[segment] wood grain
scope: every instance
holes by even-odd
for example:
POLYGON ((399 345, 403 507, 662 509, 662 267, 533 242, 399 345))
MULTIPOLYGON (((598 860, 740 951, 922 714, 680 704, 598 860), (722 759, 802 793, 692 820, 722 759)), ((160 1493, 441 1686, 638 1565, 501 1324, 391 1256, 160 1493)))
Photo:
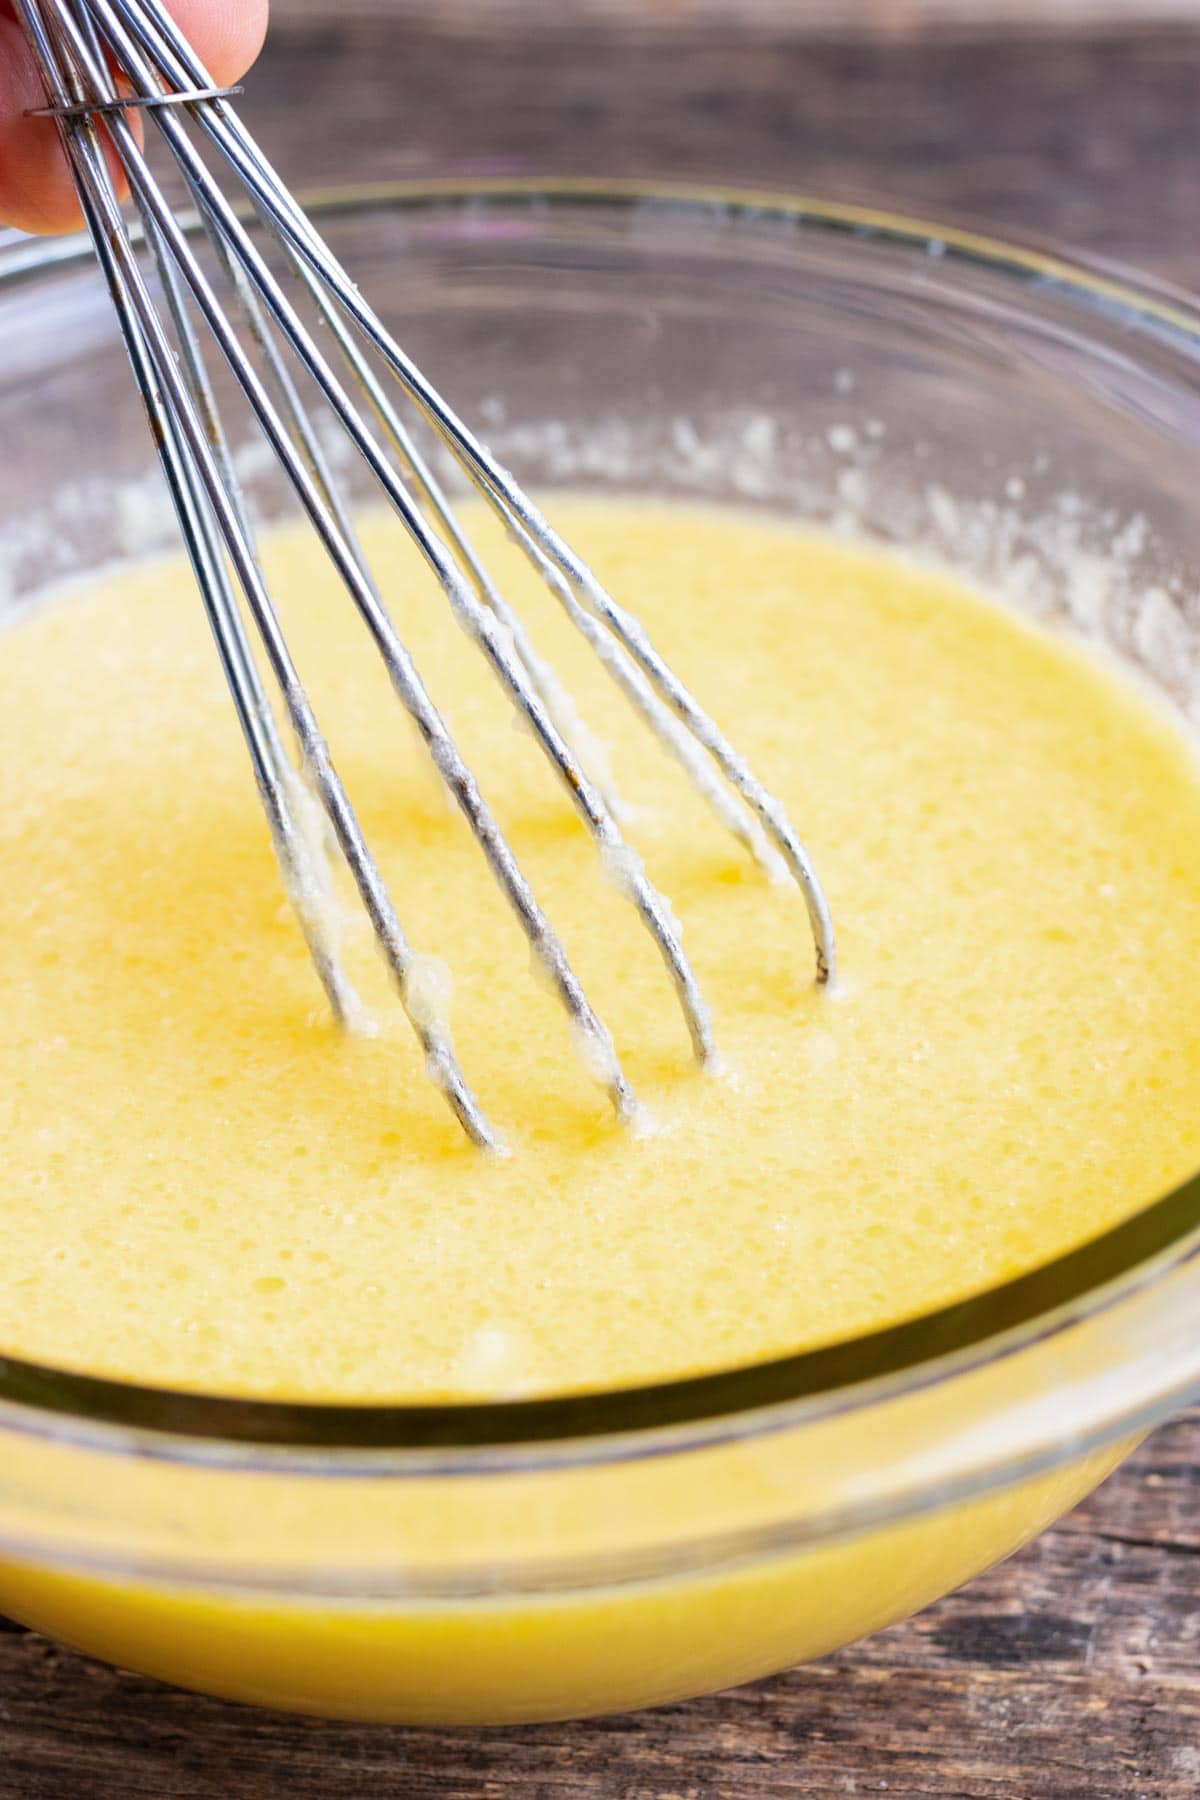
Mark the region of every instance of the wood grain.
MULTIPOLYGON (((760 30, 768 27, 827 33, 908 33, 926 30, 993 31, 998 27, 1064 29, 1116 24, 1138 25, 1186 22, 1200 18, 1200 0, 558 0, 437 0, 438 27, 505 29, 575 29, 588 24, 617 25, 626 30, 738 27, 760 30)), ((330 0, 273 0, 274 17, 285 27, 293 19, 327 18, 335 11, 342 24, 355 19, 425 22, 432 9, 430 0, 339 0, 335 10, 330 0)))
POLYGON ((281 10, 262 66, 250 79, 246 111, 293 184, 494 170, 649 175, 755 181, 841 198, 891 200, 902 210, 973 216, 1016 230, 1041 232, 1200 285, 1200 27, 1145 27, 1030 37, 1021 31, 954 36, 812 38, 801 25, 755 25, 747 19, 693 31, 635 30, 549 5, 533 51, 528 34, 508 28, 507 1, 468 24, 455 9, 383 22, 349 16, 307 19, 281 10), (330 131, 314 130, 310 107, 295 96, 329 95, 330 131))
POLYGON ((0 1630, 0 1796, 7 1800, 321 1800, 435 1796, 459 1800, 814 1800, 886 1794, 888 1800, 1194 1800, 1200 1779, 1200 1412, 1160 1431, 1138 1457, 1065 1522, 1011 1561, 904 1625, 818 1664, 740 1690, 651 1713, 566 1725, 487 1731, 403 1731, 300 1720, 190 1696, 76 1657, 27 1632, 0 1630))
MULTIPOLYGON (((246 112, 297 183, 502 168, 745 179, 841 195, 890 197, 911 210, 973 215, 1059 237, 1199 286, 1200 28, 1176 23, 1200 4, 1122 6, 1118 28, 1061 29, 1112 9, 1101 0, 1052 8, 1049 0, 868 0, 840 10, 839 35, 811 31, 819 0, 584 1, 568 8, 541 0, 445 0, 434 12, 405 0, 279 0, 273 43, 251 85, 246 112), (314 132, 311 94, 328 95, 329 133, 314 132), (536 12, 537 54, 513 21, 536 12), (1011 24, 1038 14, 1036 34, 1011 24), (867 36, 866 15, 889 29, 867 36)), ((1164 1429, 1083 1508, 1016 1558, 910 1622, 807 1670, 654 1714, 516 1732, 405 1732, 300 1721, 191 1697, 81 1659, 15 1627, 0 1627, 0 1800, 335 1800, 358 1795, 533 1800, 813 1800, 886 1794, 888 1800, 1193 1800, 1200 1789, 1200 1410, 1164 1429)))

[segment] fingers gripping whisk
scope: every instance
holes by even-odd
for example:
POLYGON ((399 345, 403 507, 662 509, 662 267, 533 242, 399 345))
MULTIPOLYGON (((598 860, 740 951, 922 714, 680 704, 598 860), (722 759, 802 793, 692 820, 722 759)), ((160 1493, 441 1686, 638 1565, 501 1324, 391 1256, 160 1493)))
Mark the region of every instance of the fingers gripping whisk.
POLYGON ((809 857, 785 812, 656 649, 637 618, 614 600, 397 345, 272 169, 158 0, 17 0, 64 143, 88 228, 112 298, 259 788, 283 878, 334 1014, 351 1024, 360 1009, 331 925, 329 851, 344 862, 425 1056, 428 1072, 473 1141, 490 1147, 498 1141, 458 1062, 446 1021, 428 1004, 418 955, 410 945, 296 668, 264 574, 206 357, 215 349, 227 366, 382 660, 392 684, 571 1021, 590 1068, 623 1119, 638 1109, 609 1031, 596 1012, 383 601, 304 395, 314 390, 421 552, 453 613, 501 683, 660 953, 700 1061, 714 1057, 711 1019, 672 912, 624 834, 624 812, 569 695, 467 537, 420 440, 437 439, 524 553, 609 675, 727 827, 769 871, 787 870, 806 902, 819 982, 834 974, 834 933, 829 908, 809 857), (189 193, 201 230, 180 221, 128 117, 133 108, 147 115, 189 193), (112 177, 114 156, 124 172, 139 230, 127 223, 112 177), (294 747, 286 747, 267 679, 275 685, 294 747), (320 321, 320 342, 297 302, 320 321))

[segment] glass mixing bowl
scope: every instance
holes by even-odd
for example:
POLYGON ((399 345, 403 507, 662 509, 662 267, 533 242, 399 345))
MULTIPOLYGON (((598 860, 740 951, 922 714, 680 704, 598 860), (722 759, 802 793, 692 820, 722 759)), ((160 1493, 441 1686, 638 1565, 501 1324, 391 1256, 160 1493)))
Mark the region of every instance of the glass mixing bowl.
MULTIPOLYGON (((831 1649, 917 1608, 1017 1546, 1078 1499, 1157 1420, 1200 1388, 1200 1180, 1046 1267, 935 1314, 809 1354, 623 1392, 463 1406, 287 1405, 134 1387, 0 1357, 0 1609, 92 1652, 187 1685, 273 1705, 366 1718, 512 1722, 643 1705, 734 1682, 831 1649)), ((317 202, 322 227, 403 341, 527 484, 664 494, 818 519, 940 557, 1019 607, 1101 641, 1187 714, 1199 700, 1200 313, 1186 299, 1043 252, 896 218, 772 195, 504 183, 359 191, 317 202)), ((62 581, 172 541, 173 527, 100 281, 82 244, 11 239, 0 245, 0 578, 7 610, 49 602, 62 581)), ((250 459, 245 474, 267 515, 283 504, 272 475, 250 459)))

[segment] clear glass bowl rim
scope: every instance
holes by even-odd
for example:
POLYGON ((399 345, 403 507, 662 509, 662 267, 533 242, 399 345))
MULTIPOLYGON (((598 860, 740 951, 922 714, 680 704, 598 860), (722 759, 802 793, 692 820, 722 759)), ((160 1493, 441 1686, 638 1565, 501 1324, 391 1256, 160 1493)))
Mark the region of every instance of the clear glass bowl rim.
MULTIPOLYGON (((335 1460, 337 1451, 433 1456, 527 1450, 536 1462, 554 1461, 556 1448, 585 1463, 653 1452, 681 1440, 714 1441, 851 1410, 950 1380, 982 1364, 1032 1346, 1112 1307, 1200 1255, 1200 1172, 1115 1227, 1021 1276, 896 1325, 793 1355, 662 1382, 527 1400, 415 1404, 284 1402, 178 1390, 100 1378, 0 1354, 0 1409, 53 1436, 127 1440, 130 1433, 203 1451, 315 1452, 335 1460)), ((493 206, 533 209, 540 218, 590 207, 624 217, 657 209, 667 217, 859 241, 938 258, 941 279, 975 266, 1019 288, 1052 285, 1060 297, 1079 305, 1081 337, 1092 312, 1163 337, 1200 369, 1200 309, 1190 297, 1159 283, 1028 240, 1002 239, 964 224, 925 220, 866 205, 849 205, 771 190, 531 176, 392 182, 301 195, 308 212, 325 219, 377 210, 421 213, 493 206)), ((88 238, 31 239, 0 232, 0 302, 13 285, 89 259, 88 238)))

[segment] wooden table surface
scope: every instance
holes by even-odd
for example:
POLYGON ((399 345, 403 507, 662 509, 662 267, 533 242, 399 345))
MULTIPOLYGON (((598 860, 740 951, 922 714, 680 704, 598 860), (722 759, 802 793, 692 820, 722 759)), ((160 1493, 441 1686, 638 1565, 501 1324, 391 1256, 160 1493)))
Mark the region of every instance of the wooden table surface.
MULTIPOLYGON (((643 0, 443 0, 279 0, 273 43, 251 84, 245 111, 296 182, 501 167, 755 179, 851 198, 865 194, 1053 235, 1200 287, 1200 8, 1194 0, 860 0, 744 0, 643 0), (337 141, 314 134, 307 94, 339 95, 337 141)), ((1200 1789, 1200 1410, 1166 1427, 1087 1504, 1019 1556, 910 1622, 819 1664, 737 1691, 640 1716, 523 1730, 411 1732, 301 1721, 196 1698, 96 1665, 0 1620, 0 1797, 4 1800, 340 1800, 346 1795, 676 1800, 887 1795, 890 1800, 1194 1800, 1200 1789)))

